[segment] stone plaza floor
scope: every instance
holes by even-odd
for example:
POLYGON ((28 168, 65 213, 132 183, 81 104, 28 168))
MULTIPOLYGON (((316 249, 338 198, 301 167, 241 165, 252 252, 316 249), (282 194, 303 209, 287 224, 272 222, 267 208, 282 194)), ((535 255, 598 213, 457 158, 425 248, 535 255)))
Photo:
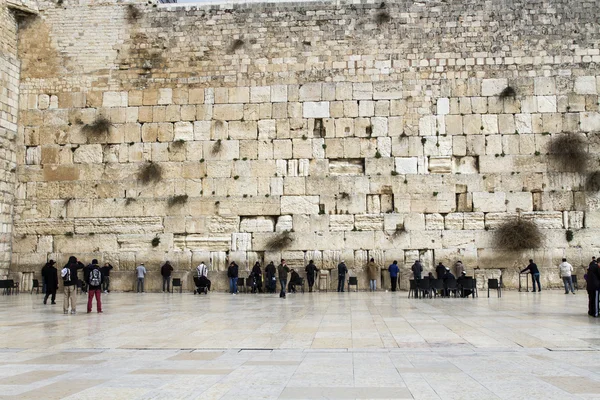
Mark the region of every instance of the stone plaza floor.
POLYGON ((407 292, 363 292, 290 294, 286 300, 270 295, 212 293, 207 296, 154 293, 113 293, 102 296, 104 314, 86 314, 85 296, 78 296, 78 315, 63 315, 61 293, 55 305, 42 305, 42 295, 0 296, 0 399, 410 399, 551 399, 600 398, 600 320, 588 317, 586 291, 571 296, 557 290, 538 293, 504 292, 502 298, 482 292, 474 299, 407 299, 407 292))

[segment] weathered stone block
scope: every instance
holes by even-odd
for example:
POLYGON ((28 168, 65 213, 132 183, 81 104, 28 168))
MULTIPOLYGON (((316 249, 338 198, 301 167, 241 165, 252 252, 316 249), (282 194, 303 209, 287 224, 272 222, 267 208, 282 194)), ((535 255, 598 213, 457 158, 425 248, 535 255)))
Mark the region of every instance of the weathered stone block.
POLYGON ((303 118, 330 118, 330 113, 329 109, 330 103, 326 101, 321 102, 307 102, 303 103, 303 118))
POLYGON ((477 192, 473 192, 473 205, 474 211, 491 212, 502 212, 506 211, 506 196, 504 192, 499 193, 477 192))
POLYGON ((371 215, 356 215, 354 218, 355 222, 354 222, 356 229, 365 231, 370 230, 379 231, 383 230, 383 221, 384 223, 383 215, 377 214, 371 215))
POLYGON ((281 196, 281 212, 288 214, 319 214, 319 196, 281 196))

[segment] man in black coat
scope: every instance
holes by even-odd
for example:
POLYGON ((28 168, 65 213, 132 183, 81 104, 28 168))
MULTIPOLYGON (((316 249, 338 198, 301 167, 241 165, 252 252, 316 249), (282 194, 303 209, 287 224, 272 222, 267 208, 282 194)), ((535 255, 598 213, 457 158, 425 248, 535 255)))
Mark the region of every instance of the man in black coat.
POLYGON ((58 270, 54 267, 55 261, 53 260, 49 260, 42 269, 42 276, 46 284, 46 293, 42 304, 47 304, 47 300, 50 295, 51 297, 51 304, 55 304, 56 297, 56 293, 58 288, 58 270))
POLYGON ((344 292, 344 287, 345 277, 348 272, 347 266, 346 265, 344 261, 342 260, 338 265, 338 286, 337 291, 340 292, 344 292))
POLYGON ((316 275, 318 272, 318 270, 313 261, 314 260, 310 260, 309 264, 306 266, 305 270, 308 283, 309 287, 309 292, 312 292, 315 281, 316 275))
POLYGON ((265 281, 266 289, 268 293, 275 293, 276 289, 276 267, 275 267, 273 262, 271 261, 265 268, 265 277, 266 277, 265 281))
POLYGON ((291 271, 290 280, 288 286, 288 291, 292 293, 296 292, 295 286, 297 285, 301 285, 302 283, 302 279, 299 275, 297 271, 296 271, 292 267, 291 271))
POLYGON ((587 289, 589 301, 588 310, 588 315, 595 317, 599 317, 600 287, 600 269, 597 263, 590 263, 588 270, 586 279, 587 281, 587 289))
POLYGON ((439 262, 438 266, 436 267, 436 271, 437 279, 444 279, 444 277, 446 274, 447 267, 446 267, 441 263, 443 262, 439 262))

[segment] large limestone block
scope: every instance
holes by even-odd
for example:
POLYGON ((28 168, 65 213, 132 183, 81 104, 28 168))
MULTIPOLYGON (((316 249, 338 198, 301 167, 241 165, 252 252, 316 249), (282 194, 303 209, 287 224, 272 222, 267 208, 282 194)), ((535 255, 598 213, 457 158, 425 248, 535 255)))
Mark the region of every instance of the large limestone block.
POLYGON ((211 216, 206 219, 206 226, 207 232, 214 234, 230 233, 237 232, 240 225, 240 221, 239 217, 235 216, 211 216))
POLYGON ((534 94, 538 96, 551 95, 556 95, 556 85, 554 77, 538 77, 534 79, 534 94))
POLYGON ((438 230, 428 230, 424 231, 415 231, 410 233, 410 249, 438 249, 442 248, 442 231, 438 230))
POLYGON ((219 213, 223 215, 228 215, 251 216, 262 215, 266 216, 271 215, 280 215, 280 198, 273 196, 266 198, 259 198, 257 197, 244 199, 243 207, 240 207, 240 201, 228 199, 220 201, 219 208, 219 213))
POLYGON ((329 111, 330 104, 327 100, 322 102, 307 102, 303 103, 303 118, 330 118, 330 109, 329 111))
POLYGON ((533 211, 533 206, 532 193, 528 192, 517 192, 515 193, 506 193, 506 203, 508 212, 525 211, 533 211))
POLYGON ((454 173, 467 174, 479 174, 478 162, 478 158, 472 157, 466 156, 468 157, 454 157, 452 161, 454 173))
POLYGON ((239 120, 243 119, 244 113, 244 104, 216 104, 213 108, 213 119, 217 120, 226 121, 230 121, 239 120))
POLYGON ((430 173, 439 173, 443 174, 452 172, 452 157, 436 157, 433 156, 429 157, 428 166, 430 173))
POLYGON ((506 194, 502 192, 501 193, 475 192, 473 192, 473 207, 474 211, 489 212, 502 212, 506 211, 506 194))
POLYGON ((340 231, 352 231, 354 228, 354 215, 329 215, 329 230, 333 232, 340 231))
POLYGON ((366 231, 369 230, 373 230, 378 231, 383 230, 384 224, 384 220, 383 215, 379 214, 363 215, 357 215, 354 217, 356 230, 362 230, 366 231))
POLYGON ((299 89, 299 99, 301 102, 312 101, 318 101, 322 100, 322 83, 308 83, 303 85, 299 89))
POLYGON ((418 213, 432 213, 436 212, 443 213, 447 213, 455 211, 456 205, 455 192, 433 192, 432 194, 416 193, 410 193, 410 211, 418 213))
POLYGON ((359 249, 364 249, 368 250, 374 248, 374 231, 352 231, 348 232, 348 231, 344 233, 345 243, 345 248, 358 250, 359 249))
POLYGON ((397 157, 393 160, 395 160, 395 171, 400 174, 416 174, 417 170, 418 158, 416 157, 397 157))
POLYGON ((74 232, 74 220, 58 219, 23 219, 15 221, 13 227, 13 231, 15 235, 63 235, 69 232, 74 232))
POLYGON ((281 212, 287 214, 319 214, 319 196, 281 196, 281 212))
POLYGON ((192 122, 176 122, 174 125, 174 140, 179 140, 190 141, 194 140, 194 128, 192 122))
POLYGON ((236 252, 236 251, 245 252, 251 250, 251 246, 252 234, 250 233, 233 233, 231 236, 231 251, 236 252))
POLYGON ((161 217, 124 217, 118 218, 109 217, 105 218, 78 218, 74 220, 75 224, 75 232, 79 234, 92 234, 107 233, 130 234, 135 234, 158 233, 163 231, 163 223, 161 217))
POLYGON ((213 236, 215 235, 208 236, 197 234, 188 234, 184 235, 174 235, 173 240, 173 247, 180 250, 201 251, 229 251, 231 246, 231 235, 213 236))
POLYGON ((564 224, 563 213, 559 211, 538 211, 534 212, 522 213, 522 218, 532 220, 541 229, 564 229, 564 224))
POLYGON ((365 161, 365 171, 366 175, 379 175, 377 174, 386 175, 390 175, 394 168, 394 158, 383 157, 381 158, 367 158, 365 161))
POLYGON ((462 230, 464 226, 464 214, 462 213, 450 213, 445 216, 444 221, 444 228, 447 230, 462 230))
POLYGON ((233 121, 228 123, 228 129, 229 135, 232 139, 249 140, 256 140, 258 136, 258 130, 256 121, 233 121))
POLYGON ((441 214, 437 213, 433 213, 429 214, 425 214, 425 229, 428 230, 443 230, 444 228, 444 218, 441 214))
POLYGON ((482 92, 482 96, 498 96, 508 85, 508 80, 505 78, 501 78, 499 79, 483 79, 481 88, 482 92))
POLYGON ((579 76, 581 77, 576 77, 575 81, 574 88, 575 93, 585 95, 597 95, 597 91, 596 76, 579 76))
POLYGON ((446 231, 443 236, 442 243, 445 248, 459 248, 463 247, 474 246, 475 242, 475 238, 476 232, 472 231, 446 231))
POLYGON ((481 230, 485 228, 484 215, 486 215, 482 212, 464 212, 464 230, 481 230))
POLYGON ((402 81, 391 82, 387 81, 385 82, 377 82, 373 83, 373 100, 381 100, 402 99, 402 81))
POLYGON ((128 92, 112 92, 108 91, 103 93, 102 107, 128 107, 128 92))
POLYGON ((273 219, 265 217, 251 217, 249 218, 245 218, 241 220, 240 227, 241 232, 274 232, 274 223, 273 219))
POLYGON ((594 132, 600 130, 600 113, 594 112, 585 112, 580 114, 581 122, 581 129, 585 132, 594 132))
MULTIPOLYGON (((106 235, 76 235, 71 237, 67 236, 54 236, 54 242, 55 250, 65 251, 65 249, 69 249, 73 252, 86 253, 93 253, 102 251, 105 252, 113 252, 118 251, 117 239, 117 235, 106 235)), ((151 247, 150 240, 146 243, 151 247)))
POLYGON ((90 145, 82 145, 76 149, 73 155, 73 162, 76 163, 90 164, 92 163, 99 164, 103 162, 103 152, 102 145, 98 144, 92 144, 90 145))
POLYGON ((294 227, 293 217, 289 215, 282 215, 277 218, 277 221, 275 227, 275 231, 278 232, 285 232, 283 231, 291 232, 294 227))

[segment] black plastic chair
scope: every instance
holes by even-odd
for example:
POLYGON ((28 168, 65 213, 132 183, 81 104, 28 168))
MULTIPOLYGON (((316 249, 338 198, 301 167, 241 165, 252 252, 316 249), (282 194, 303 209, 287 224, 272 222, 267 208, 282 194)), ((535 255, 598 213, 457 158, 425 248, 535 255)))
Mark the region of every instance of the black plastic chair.
POLYGON ((35 279, 33 279, 32 288, 30 294, 32 294, 35 288, 36 291, 36 294, 39 294, 40 287, 39 280, 35 279))
POLYGON ((574 290, 579 290, 578 288, 577 275, 571 275, 572 281, 573 286, 574 290))
POLYGON ((182 293, 182 280, 178 278, 173 278, 172 281, 171 289, 171 293, 174 293, 175 286, 180 288, 180 293, 182 293))
POLYGON ((474 298, 475 296, 475 283, 474 279, 469 277, 465 277, 465 278, 461 280, 461 285, 460 289, 461 293, 461 297, 467 297, 470 295, 474 298), (466 296, 465 296, 465 292, 466 290, 470 290, 471 292, 466 296))
MULTIPOLYGON (((245 293, 246 291, 246 287, 245 283, 246 281, 244 278, 238 277, 237 280, 238 293, 240 290, 240 288, 243 288, 245 293)), ((249 280, 248 283, 249 284, 250 284, 249 280)))
POLYGON ((419 292, 419 296, 420 298, 421 294, 425 297, 425 296, 431 298, 432 296, 430 283, 430 279, 426 278, 417 281, 417 285, 419 292))
POLYGON ((414 280, 414 279, 410 279, 412 280, 409 280, 409 289, 408 298, 410 298, 412 292, 413 298, 417 298, 418 296, 418 294, 417 289, 418 289, 417 285, 417 281, 414 280))
POLYGON ((443 296, 444 284, 443 280, 441 279, 435 279, 431 281, 431 288, 434 295, 436 297, 440 295, 443 296))
POLYGON ((447 297, 450 297, 451 292, 455 297, 457 297, 458 287, 456 279, 452 278, 444 280, 444 286, 447 297))
POLYGON ((357 277, 349 277, 348 282, 348 291, 350 291, 350 286, 353 285, 355 286, 355 291, 358 292, 358 282, 357 277))
POLYGON ((490 289, 495 290, 497 290, 498 295, 499 299, 501 296, 501 287, 498 279, 488 279, 488 299, 490 296, 490 289))
POLYGON ((9 285, 9 281, 7 280, 0 280, 0 290, 1 288, 3 292, 1 293, 4 295, 9 295, 10 293, 11 286, 9 285))

